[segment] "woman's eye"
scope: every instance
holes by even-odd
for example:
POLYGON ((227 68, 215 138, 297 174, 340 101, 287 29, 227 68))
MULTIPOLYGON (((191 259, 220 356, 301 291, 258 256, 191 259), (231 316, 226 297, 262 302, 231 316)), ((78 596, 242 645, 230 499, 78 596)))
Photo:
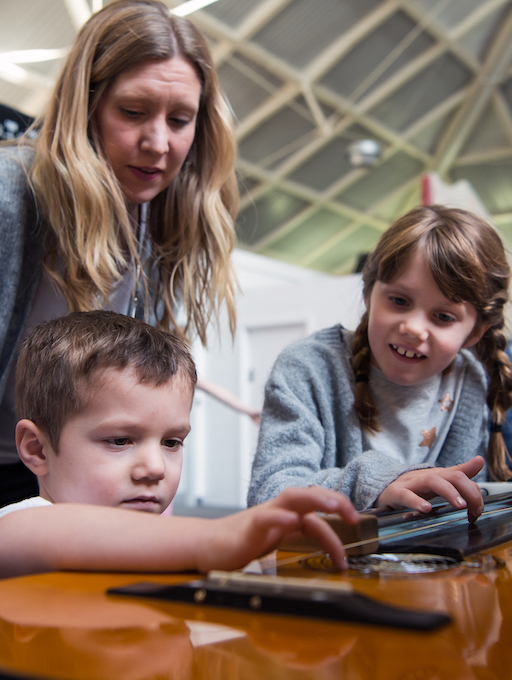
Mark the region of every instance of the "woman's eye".
POLYGON ((170 449, 177 450, 181 447, 183 446, 183 442, 181 440, 177 439, 165 439, 163 443, 165 447, 170 449))
POLYGON ((142 112, 135 110, 122 108, 121 110, 124 116, 128 117, 129 118, 135 118, 143 114, 142 113, 142 112))
POLYGON ((181 128, 186 126, 190 123, 190 119, 180 118, 170 118, 169 121, 172 126, 175 127, 181 128))

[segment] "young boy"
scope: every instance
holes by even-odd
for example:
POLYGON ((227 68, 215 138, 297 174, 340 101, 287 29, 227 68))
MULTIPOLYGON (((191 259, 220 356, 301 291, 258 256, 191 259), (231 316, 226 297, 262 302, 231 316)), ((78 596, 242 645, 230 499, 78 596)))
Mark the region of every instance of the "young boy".
POLYGON ((217 520, 180 517, 157 517, 174 499, 181 472, 183 443, 189 431, 189 416, 196 379, 195 366, 184 344, 170 334, 131 318, 108 311, 76 313, 36 326, 25 341, 18 360, 16 394, 18 423, 15 436, 21 460, 38 477, 40 496, 0 509, 0 577, 60 569, 136 571, 173 571, 241 568, 251 560, 272 550, 284 536, 298 531, 319 541, 339 568, 347 567, 343 547, 332 529, 314 511, 340 514, 348 523, 355 523, 359 516, 345 496, 316 487, 288 489, 276 499, 248 510, 217 520), (143 510, 129 514, 121 509, 143 510))

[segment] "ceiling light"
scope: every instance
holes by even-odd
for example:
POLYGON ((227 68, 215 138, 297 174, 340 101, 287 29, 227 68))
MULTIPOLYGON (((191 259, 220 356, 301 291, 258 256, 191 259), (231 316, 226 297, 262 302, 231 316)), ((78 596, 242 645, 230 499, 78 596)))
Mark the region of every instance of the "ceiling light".
POLYGON ((4 80, 13 84, 19 85, 26 84, 28 79, 28 75, 26 71, 20 67, 6 60, 0 59, 0 77, 4 80))
POLYGON ((178 16, 185 16, 217 1, 218 0, 190 0, 183 3, 177 7, 171 10, 171 14, 172 13, 178 16))
POLYGON ((382 151, 381 145, 376 141, 372 139, 362 139, 352 143, 347 147, 347 151, 351 164, 356 167, 363 166, 372 166, 376 164, 381 155, 382 151))
POLYGON ((13 51, 0 53, 0 61, 11 64, 34 63, 49 61, 62 58, 67 52, 67 48, 60 48, 58 49, 34 49, 13 51))

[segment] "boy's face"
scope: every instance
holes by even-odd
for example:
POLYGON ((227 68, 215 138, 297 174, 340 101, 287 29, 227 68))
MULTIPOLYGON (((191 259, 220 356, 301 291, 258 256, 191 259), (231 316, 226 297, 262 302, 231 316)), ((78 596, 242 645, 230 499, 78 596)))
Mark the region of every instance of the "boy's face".
POLYGON ((141 383, 133 368, 122 369, 106 369, 98 375, 97 387, 90 394, 82 411, 67 420, 61 432, 58 455, 50 448, 46 451, 48 464, 47 473, 39 477, 40 495, 53 502, 71 502, 101 505, 160 513, 168 506, 174 497, 180 480, 183 443, 190 429, 189 418, 193 394, 187 380, 179 375, 157 386, 151 383, 141 383))

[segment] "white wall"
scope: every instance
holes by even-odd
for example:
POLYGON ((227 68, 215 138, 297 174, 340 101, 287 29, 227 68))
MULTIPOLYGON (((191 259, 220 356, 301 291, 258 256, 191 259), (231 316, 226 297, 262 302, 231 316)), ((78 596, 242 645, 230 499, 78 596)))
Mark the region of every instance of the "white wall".
MULTIPOLYGON (((334 277, 303 269, 243 251, 236 251, 234 259, 242 290, 237 299, 238 320, 235 341, 231 342, 226 316, 222 316, 220 341, 213 328, 210 333, 211 342, 207 352, 195 345, 194 354, 200 376, 227 389, 254 407, 262 407, 264 385, 275 359, 281 350, 290 343, 319 329, 340 322, 351 330, 356 326, 362 311, 361 284, 360 275, 334 277)), ((244 507, 252 460, 255 448, 258 428, 247 415, 236 413, 207 394, 197 390, 192 415, 192 432, 185 446, 183 475, 177 499, 180 504, 193 506, 198 503, 227 507, 244 507)))

